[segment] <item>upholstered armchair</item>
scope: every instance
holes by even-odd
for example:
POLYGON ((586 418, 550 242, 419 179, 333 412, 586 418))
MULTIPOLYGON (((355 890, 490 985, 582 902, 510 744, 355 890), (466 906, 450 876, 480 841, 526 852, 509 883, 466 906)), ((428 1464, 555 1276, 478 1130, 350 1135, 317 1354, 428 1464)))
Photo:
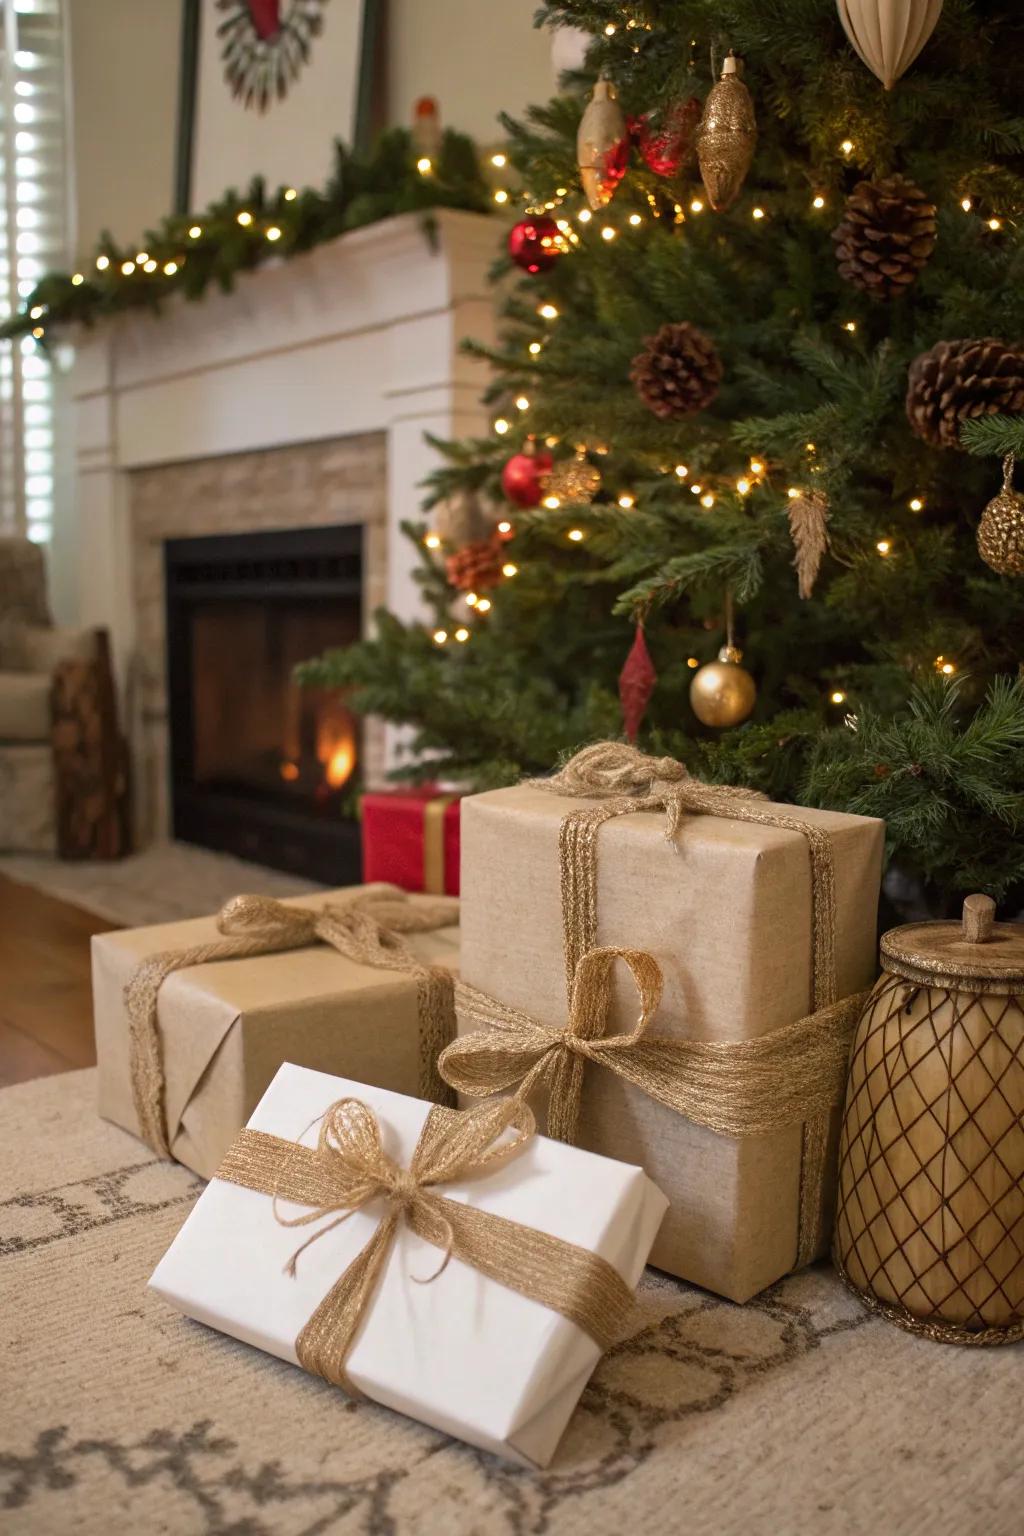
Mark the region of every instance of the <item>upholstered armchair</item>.
POLYGON ((106 632, 98 629, 74 630, 54 627, 49 613, 42 549, 24 538, 0 538, 0 851, 59 854, 65 857, 117 857, 128 850, 128 755, 119 731, 106 632))

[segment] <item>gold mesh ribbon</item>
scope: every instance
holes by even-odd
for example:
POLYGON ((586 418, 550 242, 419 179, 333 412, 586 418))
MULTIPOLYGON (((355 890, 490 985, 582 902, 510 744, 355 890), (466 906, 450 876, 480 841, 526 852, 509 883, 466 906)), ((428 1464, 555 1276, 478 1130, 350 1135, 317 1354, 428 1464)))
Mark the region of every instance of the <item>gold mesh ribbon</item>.
POLYGON ((533 1118, 526 1106, 512 1099, 461 1113, 432 1106, 408 1169, 398 1166, 384 1151, 378 1121, 367 1104, 351 1097, 335 1102, 324 1114, 315 1149, 246 1128, 232 1145, 216 1177, 274 1197, 276 1219, 286 1225, 301 1226, 327 1220, 290 1258, 285 1272, 293 1274, 302 1251, 373 1200, 386 1201, 386 1211, 368 1242, 340 1276, 298 1334, 294 1349, 303 1368, 357 1395, 346 1373, 346 1362, 379 1283, 399 1227, 404 1221, 413 1232, 442 1251, 442 1262, 429 1280, 436 1279, 454 1256, 488 1278, 538 1302, 578 1324, 605 1350, 622 1331, 634 1299, 630 1288, 608 1261, 574 1244, 440 1194, 436 1186, 484 1172, 516 1155, 533 1133, 533 1118), (313 1208, 305 1214, 288 1219, 276 1212, 278 1198, 313 1208), (502 1139, 511 1125, 516 1135, 502 1139))
POLYGON ((175 971, 207 963, 277 953, 324 943, 358 964, 407 974, 417 979, 421 1097, 444 1100, 447 1092, 436 1072, 437 1054, 455 1033, 453 977, 445 967, 422 964, 402 936, 433 931, 459 923, 459 900, 445 897, 413 901, 397 886, 373 884, 318 909, 289 905, 263 896, 236 896, 224 905, 216 920, 221 938, 179 950, 151 955, 138 966, 125 987, 124 1000, 129 1022, 129 1054, 133 1099, 142 1138, 161 1156, 170 1157, 170 1132, 166 1120, 164 1067, 157 1017, 159 990, 166 977, 175 971))
POLYGON ((835 958, 835 882, 832 844, 825 830, 767 806, 764 797, 749 789, 702 784, 672 758, 650 758, 628 744, 608 742, 585 748, 551 778, 534 782, 555 793, 600 801, 568 813, 562 820, 559 839, 564 955, 570 1009, 566 1029, 558 1032, 459 983, 456 989, 457 1008, 487 1028, 457 1040, 443 1052, 438 1066, 445 1080, 467 1094, 490 1094, 515 1086, 524 1095, 542 1080, 549 1089, 550 1134, 572 1139, 578 1119, 585 1061, 603 1065, 695 1122, 732 1136, 759 1136, 795 1123, 803 1126, 798 1236, 795 1268, 811 1261, 821 1246, 829 1112, 842 1099, 850 1040, 866 993, 838 1000, 835 958), (807 842, 811 861, 813 1010, 809 1016, 754 1040, 708 1042, 648 1036, 645 1029, 660 997, 661 978, 655 961, 639 952, 597 948, 597 833, 606 820, 651 810, 665 812, 665 838, 672 843, 684 813, 705 814, 798 832, 807 842), (610 1005, 611 968, 617 957, 627 962, 641 993, 641 1015, 632 1034, 601 1037, 610 1005), (659 973, 653 1007, 651 975, 640 959, 659 973))

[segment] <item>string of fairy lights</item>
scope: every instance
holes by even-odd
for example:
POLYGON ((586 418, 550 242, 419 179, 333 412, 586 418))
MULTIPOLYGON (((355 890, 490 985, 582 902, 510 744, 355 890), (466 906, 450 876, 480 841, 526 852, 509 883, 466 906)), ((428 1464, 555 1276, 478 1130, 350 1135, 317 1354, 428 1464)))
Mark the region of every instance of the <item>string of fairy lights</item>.
MULTIPOLYGON (((502 184, 493 191, 494 202, 504 209, 521 202, 524 214, 553 214, 561 239, 559 254, 568 256, 590 234, 608 243, 643 227, 648 217, 634 208, 622 216, 613 205, 596 213, 585 204, 571 212, 564 206, 570 189, 559 184, 545 200, 502 184)), ((771 477, 765 459, 753 456, 745 470, 732 477, 702 473, 693 478, 685 462, 660 467, 660 474, 672 476, 710 512, 720 497, 734 492, 742 501, 760 487, 771 487, 771 477)), ((706 200, 697 194, 685 203, 673 201, 670 213, 663 213, 653 193, 646 193, 650 217, 680 225, 707 212, 706 200)), ((995 234, 1016 223, 1013 219, 993 214, 978 216, 976 200, 965 190, 955 198, 964 215, 975 215, 982 230, 995 234)), ((752 204, 748 213, 752 223, 768 229, 775 214, 769 198, 752 204)), ((807 204, 810 216, 826 213, 832 200, 826 188, 811 188, 807 204)), ((432 638, 442 646, 451 638, 462 644, 471 639, 471 631, 461 624, 451 632, 439 627, 432 638)), ((875 541, 876 557, 887 560, 898 554, 898 541, 892 533, 875 541)), ((536 313, 547 329, 561 317, 556 303, 546 300, 537 305, 536 313)), ((941 653, 933 659, 934 671, 949 679, 959 670, 955 660, 941 653)), ((632 510, 638 502, 634 490, 627 488, 609 494, 622 510, 632 510)), ((836 145, 843 164, 853 161, 857 146, 848 136, 836 145)), ((479 614, 485 614, 493 607, 490 600, 469 592, 464 599, 479 614)), ((538 357, 546 347, 547 335, 542 333, 526 343, 527 356, 538 357)), ((492 422, 493 433, 504 438, 514 425, 507 415, 498 415, 492 422)), ((587 529, 577 524, 564 531, 569 545, 583 545, 587 529)), ((926 510, 926 496, 915 493, 907 501, 908 510, 918 515, 926 510)), ((828 701, 837 706, 847 703, 847 690, 837 687, 829 690, 828 701)), ((858 334, 858 321, 852 317, 838 321, 838 329, 851 336, 858 334)), ((509 163, 504 151, 490 155, 491 167, 503 171, 509 163)), ((519 394, 513 402, 517 411, 525 414, 532 408, 528 395, 519 394)), ((579 445, 588 452, 604 456, 611 451, 606 443, 579 445)), ((556 494, 543 496, 541 506, 557 511, 563 503, 556 494)), ((809 473, 815 473, 816 444, 806 443, 809 473)), ((432 550, 440 549, 443 542, 436 533, 427 533, 424 543, 432 550)), ((805 494, 803 486, 786 485, 786 499, 793 500, 805 494)), ((519 567, 508 561, 501 569, 506 579, 517 573, 519 567)), ((431 174, 431 164, 425 158, 417 164, 422 174, 431 174)), ((543 440, 549 449, 559 445, 559 438, 550 435, 543 440)), ((505 520, 497 526, 506 537, 513 527, 505 520)), ((699 658, 687 657, 688 667, 699 668, 699 658)), ((610 36, 616 31, 615 23, 606 24, 605 33, 610 36)), ((648 25, 629 19, 627 27, 648 25)))

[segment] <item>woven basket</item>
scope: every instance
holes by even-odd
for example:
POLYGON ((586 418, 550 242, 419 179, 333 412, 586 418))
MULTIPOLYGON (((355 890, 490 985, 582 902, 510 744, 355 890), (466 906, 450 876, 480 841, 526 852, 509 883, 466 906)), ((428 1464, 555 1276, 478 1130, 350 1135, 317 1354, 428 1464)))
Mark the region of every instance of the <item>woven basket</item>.
POLYGON ((968 897, 963 923, 914 924, 890 931, 882 939, 882 974, 863 1012, 854 1040, 840 1151, 840 1176, 834 1257, 842 1276, 867 1304, 899 1324, 946 1342, 993 1344, 1024 1339, 1024 925, 993 923, 994 905, 987 897, 968 897))

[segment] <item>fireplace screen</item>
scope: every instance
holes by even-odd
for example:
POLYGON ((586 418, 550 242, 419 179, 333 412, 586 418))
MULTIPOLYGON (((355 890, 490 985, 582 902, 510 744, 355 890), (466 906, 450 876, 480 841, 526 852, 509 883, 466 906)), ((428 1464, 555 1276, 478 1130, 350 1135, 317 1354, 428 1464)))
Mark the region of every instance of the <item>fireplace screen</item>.
POLYGON ((357 834, 354 818, 360 763, 360 724, 338 691, 300 688, 293 678, 296 663, 357 640, 361 632, 361 543, 359 529, 341 528, 170 541, 166 547, 171 746, 175 835, 334 883, 358 879, 357 834))

